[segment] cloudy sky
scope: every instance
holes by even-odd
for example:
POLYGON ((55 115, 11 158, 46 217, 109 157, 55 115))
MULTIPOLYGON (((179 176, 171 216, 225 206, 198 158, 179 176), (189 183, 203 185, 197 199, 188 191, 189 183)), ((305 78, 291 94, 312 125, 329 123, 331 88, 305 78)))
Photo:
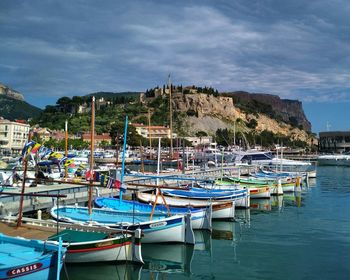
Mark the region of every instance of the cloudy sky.
POLYGON ((165 83, 170 72, 174 84, 211 86, 221 91, 241 90, 276 94, 283 98, 301 100, 315 132, 325 130, 327 120, 331 130, 350 130, 349 116, 350 102, 350 2, 345 0, 259 0, 214 0, 210 1, 136 0, 106 0, 102 1, 86 0, 67 1, 57 0, 0 0, 0 82, 24 94, 29 103, 43 108, 48 104, 54 104, 60 96, 84 95, 96 91, 140 91, 165 83))

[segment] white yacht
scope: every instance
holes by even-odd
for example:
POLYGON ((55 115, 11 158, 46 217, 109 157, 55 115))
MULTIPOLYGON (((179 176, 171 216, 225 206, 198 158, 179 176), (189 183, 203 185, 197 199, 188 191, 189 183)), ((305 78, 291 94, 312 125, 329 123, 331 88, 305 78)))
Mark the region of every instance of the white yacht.
POLYGON ((350 166, 350 152, 346 152, 348 153, 340 154, 326 155, 322 155, 318 156, 317 161, 318 165, 322 165, 339 166, 350 166))
POLYGON ((247 151, 238 151, 234 152, 235 154, 235 163, 244 163, 260 165, 266 165, 275 166, 279 165, 288 166, 308 166, 312 164, 309 162, 303 161, 291 160, 280 157, 274 157, 270 151, 249 150, 247 151))

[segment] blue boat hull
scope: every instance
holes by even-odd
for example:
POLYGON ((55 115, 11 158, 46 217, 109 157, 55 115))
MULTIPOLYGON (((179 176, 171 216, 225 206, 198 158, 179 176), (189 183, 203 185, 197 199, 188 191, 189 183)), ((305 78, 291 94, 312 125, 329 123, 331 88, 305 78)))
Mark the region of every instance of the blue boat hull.
MULTIPOLYGON (((1 260, 0 269, 0 279, 37 280, 41 279, 46 280, 57 279, 57 273, 61 270, 63 262, 63 257, 60 261, 58 267, 58 245, 52 244, 45 244, 43 241, 31 240, 15 237, 9 237, 2 234, 0 236, 0 256, 1 260)), ((65 248, 61 248, 63 255, 66 250, 65 248)))
POLYGON ((64 206, 59 208, 51 208, 51 215, 55 218, 66 222, 77 223, 82 223, 82 222, 119 229, 124 229, 131 230, 140 229, 143 231, 144 235, 142 242, 147 243, 170 242, 180 242, 193 244, 194 240, 194 235, 191 226, 190 216, 176 215, 178 216, 167 217, 163 214, 154 215, 151 221, 149 213, 128 213, 119 211, 103 209, 93 209, 92 214, 89 215, 87 207, 64 206))
MULTIPOLYGON (((95 199, 95 203, 98 207, 105 208, 109 208, 115 210, 129 212, 146 213, 149 215, 152 211, 153 205, 142 203, 135 201, 131 201, 121 200, 117 198, 99 197, 95 199)), ((171 215, 177 214, 181 215, 185 215, 191 212, 191 217, 192 225, 193 229, 211 229, 211 209, 187 207, 169 207, 171 215)), ((168 208, 164 205, 156 205, 154 209, 154 213, 161 214, 168 214, 168 208)))

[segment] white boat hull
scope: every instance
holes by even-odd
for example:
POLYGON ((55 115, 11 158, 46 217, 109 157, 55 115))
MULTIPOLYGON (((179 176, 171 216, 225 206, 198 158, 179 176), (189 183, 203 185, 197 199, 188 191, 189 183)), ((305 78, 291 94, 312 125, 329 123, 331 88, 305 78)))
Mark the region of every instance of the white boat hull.
POLYGON ((195 229, 211 229, 211 218, 212 214, 210 213, 211 209, 209 208, 194 212, 191 212, 191 220, 192 228, 195 229))
MULTIPOLYGON (((68 250, 66 255, 65 262, 69 263, 73 263, 106 262, 129 261, 133 261, 133 254, 132 245, 133 244, 130 243, 119 246, 108 249, 100 249, 96 248, 96 250, 76 251, 77 252, 68 250)), ((107 240, 103 242, 109 242, 107 240)))
POLYGON ((225 219, 234 220, 235 216, 235 201, 230 202, 212 206, 212 219, 225 219))
MULTIPOLYGON (((116 215, 116 219, 117 219, 121 212, 105 209, 96 209, 95 212, 100 211, 108 213, 108 215, 100 217, 100 221, 94 221, 84 220, 80 215, 78 219, 76 219, 74 214, 70 216, 69 211, 73 210, 73 214, 77 211, 81 211, 81 213, 86 214, 89 210, 85 207, 63 206, 67 210, 64 215, 64 211, 60 211, 59 218, 61 221, 77 224, 81 224, 83 223, 87 225, 98 226, 105 226, 117 229, 134 230, 141 229, 144 234, 142 241, 144 243, 180 242, 190 244, 194 244, 194 236, 191 223, 191 214, 181 215, 175 215, 170 217, 139 222, 134 223, 130 222, 122 222, 117 220, 112 222, 110 216, 116 215), (108 217, 108 221, 106 222, 106 216, 108 217)), ((53 207, 51 210, 51 216, 57 219, 57 207, 53 207)))
POLYGON ((176 242, 185 243, 185 229, 186 231, 185 223, 184 219, 178 224, 174 225, 170 227, 169 226, 157 221, 156 222, 151 224, 151 227, 153 224, 153 228, 143 230, 144 236, 142 240, 143 243, 153 243, 172 242, 176 242))
POLYGON ((249 187, 250 197, 251 199, 260 198, 269 198, 271 197, 270 188, 268 187, 249 187))

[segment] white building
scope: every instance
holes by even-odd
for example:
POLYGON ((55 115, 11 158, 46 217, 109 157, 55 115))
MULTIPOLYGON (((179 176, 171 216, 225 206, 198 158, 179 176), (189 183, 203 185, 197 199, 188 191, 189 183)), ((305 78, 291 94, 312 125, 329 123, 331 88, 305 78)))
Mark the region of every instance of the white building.
POLYGON ((200 146, 209 146, 212 142, 212 136, 203 136, 201 137, 185 137, 185 139, 191 142, 193 147, 200 146))
POLYGON ((17 121, 15 122, 11 121, 1 118, 0 121, 0 149, 3 153, 3 151, 10 151, 13 153, 20 153, 22 150, 26 141, 27 141, 30 128, 30 125, 22 122, 17 121))
MULTIPOLYGON (((137 133, 145 138, 150 138, 155 139, 162 138, 166 138, 170 139, 170 128, 162 126, 147 126, 142 124, 132 123, 134 124, 129 124, 136 128, 136 131, 137 133)), ((173 138, 176 138, 177 136, 174 132, 173 134, 173 138)))

